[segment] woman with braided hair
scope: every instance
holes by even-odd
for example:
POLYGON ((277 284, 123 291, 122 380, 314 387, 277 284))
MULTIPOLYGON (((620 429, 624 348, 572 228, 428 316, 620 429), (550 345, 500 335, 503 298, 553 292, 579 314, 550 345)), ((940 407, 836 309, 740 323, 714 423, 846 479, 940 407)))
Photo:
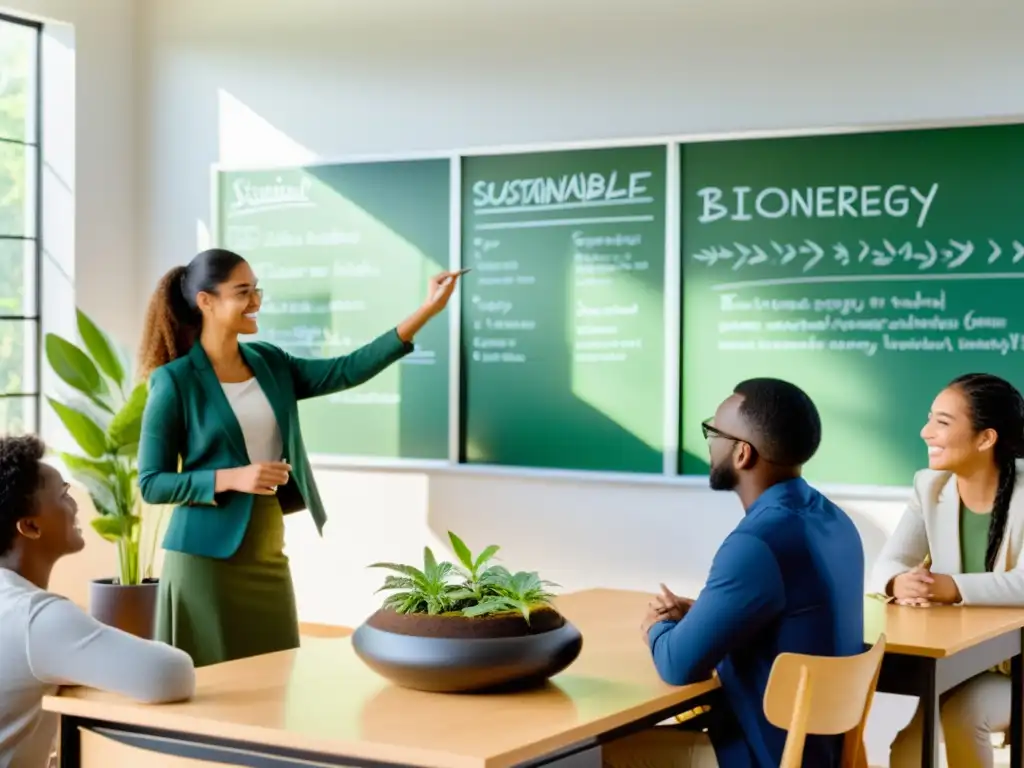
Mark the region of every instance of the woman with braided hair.
MULTIPOLYGON (((955 378, 935 399, 921 435, 927 446, 929 468, 915 474, 913 496, 892 537, 888 540, 873 569, 874 587, 901 604, 926 606, 932 603, 1024 607, 1024 461, 1024 399, 1016 388, 1003 379, 990 374, 972 373, 955 378)), ((1004 732, 1010 724, 1011 682, 1006 669, 984 672, 943 695, 939 704, 948 764, 957 768, 991 768, 994 758, 990 734, 1004 732)), ((910 724, 895 738, 889 764, 895 768, 920 764, 922 739, 920 707, 910 724)))

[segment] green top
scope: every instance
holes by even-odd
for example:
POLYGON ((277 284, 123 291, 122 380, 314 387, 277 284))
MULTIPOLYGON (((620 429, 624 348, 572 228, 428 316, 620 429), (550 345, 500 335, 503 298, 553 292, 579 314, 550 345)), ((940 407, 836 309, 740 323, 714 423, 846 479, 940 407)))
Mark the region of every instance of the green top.
MULTIPOLYGON (((176 504, 164 538, 164 549, 218 559, 229 559, 241 545, 250 520, 254 495, 231 491, 216 493, 215 474, 217 469, 245 466, 250 463, 241 427, 202 346, 197 342, 188 354, 152 371, 149 383, 149 393, 142 420, 138 459, 138 481, 141 495, 148 504, 176 504)), ((270 403, 282 436, 283 456, 291 465, 290 482, 276 493, 284 513, 308 508, 321 532, 327 516, 318 492, 300 430, 298 401, 330 394, 364 383, 412 351, 413 345, 402 340, 393 328, 370 343, 345 356, 327 359, 297 358, 266 342, 241 343, 240 352, 270 403)))
POLYGON ((961 502, 960 509, 960 541, 962 573, 983 573, 988 571, 985 562, 991 513, 976 513, 969 509, 961 502))

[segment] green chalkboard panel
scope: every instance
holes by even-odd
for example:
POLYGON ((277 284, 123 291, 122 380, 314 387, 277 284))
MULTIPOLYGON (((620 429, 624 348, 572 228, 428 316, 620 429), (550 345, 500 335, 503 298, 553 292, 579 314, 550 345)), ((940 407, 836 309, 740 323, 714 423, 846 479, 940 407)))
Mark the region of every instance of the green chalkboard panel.
POLYGON ((695 144, 681 148, 681 238, 683 284, 682 369, 682 471, 688 475, 707 471, 700 424, 742 378, 765 375, 786 378, 807 389, 823 416, 823 445, 806 473, 819 481, 904 486, 927 460, 919 434, 934 396, 953 376, 972 371, 992 372, 1024 385, 1024 125, 965 128, 695 144))
MULTIPOLYGON (((265 291, 258 338, 269 341, 300 357, 326 357, 346 354, 397 324, 424 300, 428 276, 448 267, 450 232, 450 161, 444 158, 409 161, 319 165, 282 169, 220 171, 218 230, 222 246, 238 251, 250 261, 265 291)), ((414 352, 370 381, 348 391, 300 403, 300 415, 308 449, 313 453, 398 459, 444 459, 448 457, 449 350, 448 327, 443 315, 428 325, 416 338, 414 352)))
POLYGON ((528 467, 654 473, 664 470, 664 283, 667 149, 662 145, 564 151, 464 158, 462 169, 462 261, 473 270, 465 276, 462 290, 463 458, 466 462, 528 467))

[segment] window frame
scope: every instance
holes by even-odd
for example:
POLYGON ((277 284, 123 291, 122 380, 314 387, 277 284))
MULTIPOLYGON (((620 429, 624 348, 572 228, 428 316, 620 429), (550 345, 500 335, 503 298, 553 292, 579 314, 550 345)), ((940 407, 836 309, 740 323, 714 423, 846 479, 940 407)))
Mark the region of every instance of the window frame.
POLYGON ((28 107, 34 111, 33 136, 20 139, 0 137, 0 143, 15 145, 34 152, 34 160, 31 164, 34 177, 34 224, 31 234, 16 235, 0 232, 0 241, 15 242, 31 245, 34 251, 33 266, 33 286, 32 309, 30 313, 14 314, 0 314, 0 323, 29 324, 34 329, 33 368, 34 386, 31 391, 9 392, 0 392, 0 400, 12 399, 32 402, 33 411, 31 422, 26 421, 25 428, 39 435, 42 429, 42 398, 43 354, 44 348, 42 322, 43 278, 43 85, 42 73, 43 23, 0 12, 0 24, 12 24, 32 29, 35 34, 35 55, 29 76, 34 80, 33 101, 28 107))

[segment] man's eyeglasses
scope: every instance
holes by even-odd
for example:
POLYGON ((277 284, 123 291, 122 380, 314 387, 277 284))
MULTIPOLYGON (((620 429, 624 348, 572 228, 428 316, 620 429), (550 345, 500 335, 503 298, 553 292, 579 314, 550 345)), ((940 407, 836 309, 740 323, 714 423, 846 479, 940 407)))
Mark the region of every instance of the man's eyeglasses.
POLYGON ((743 439, 724 432, 718 429, 709 423, 710 419, 701 422, 702 433, 705 440, 709 439, 711 437, 718 437, 738 442, 749 442, 743 439))
POLYGON ((747 439, 725 432, 718 428, 708 423, 712 419, 707 419, 704 421, 700 422, 700 432, 706 440, 711 437, 720 437, 724 440, 731 440, 734 442, 744 442, 750 446, 756 457, 761 455, 754 443, 747 439))

